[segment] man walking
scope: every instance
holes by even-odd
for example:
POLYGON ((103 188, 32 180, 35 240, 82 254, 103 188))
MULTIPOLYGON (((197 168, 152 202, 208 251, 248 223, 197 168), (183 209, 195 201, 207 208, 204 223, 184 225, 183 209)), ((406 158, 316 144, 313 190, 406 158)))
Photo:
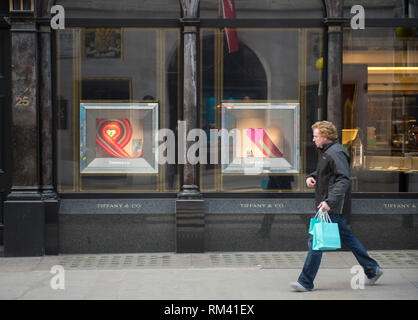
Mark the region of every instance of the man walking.
MULTIPOLYGON (((342 213, 345 195, 349 188, 350 182, 350 172, 349 155, 345 149, 337 140, 338 135, 336 127, 330 122, 326 121, 320 121, 312 125, 313 135, 313 141, 320 150, 320 154, 316 170, 306 177, 306 183, 308 187, 315 187, 315 201, 318 208, 328 212, 333 223, 338 223, 339 230, 341 241, 352 251, 360 265, 362 266, 368 279, 368 284, 374 284, 383 273, 383 269, 381 269, 375 260, 370 257, 364 247, 348 228, 344 217, 342 213)), ((306 260, 301 273, 297 281, 290 284, 294 290, 303 292, 308 291, 312 291, 314 287, 313 282, 319 268, 322 256, 322 251, 312 249, 312 235, 310 235, 308 241, 308 252, 306 260)))

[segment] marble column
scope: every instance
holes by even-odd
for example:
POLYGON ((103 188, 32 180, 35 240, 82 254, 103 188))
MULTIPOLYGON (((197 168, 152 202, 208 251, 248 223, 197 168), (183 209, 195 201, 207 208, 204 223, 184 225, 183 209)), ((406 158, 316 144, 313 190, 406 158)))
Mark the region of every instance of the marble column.
POLYGON ((52 63, 51 54, 51 30, 49 26, 41 26, 39 32, 39 48, 40 68, 39 79, 40 121, 41 149, 40 147, 41 170, 41 191, 43 195, 43 198, 55 198, 56 196, 53 185, 53 123, 52 89, 51 68, 52 63))
MULTIPOLYGON (((197 82, 198 84, 197 73, 198 68, 197 61, 197 46, 198 32, 197 25, 199 0, 180 0, 183 16, 181 20, 183 27, 183 59, 184 63, 183 70, 183 119, 186 125, 186 135, 191 130, 197 127, 198 122, 197 105, 197 82)), ((183 182, 182 189, 178 196, 181 198, 195 198, 200 196, 197 179, 197 169, 195 165, 188 163, 186 158, 186 162, 183 166, 183 182)), ((187 141, 185 153, 194 142, 187 141)))
POLYGON ((328 29, 328 57, 327 94, 327 119, 336 125, 340 137, 341 137, 342 121, 342 107, 342 68, 343 64, 342 59, 342 48, 343 24, 345 20, 343 17, 343 0, 324 0, 327 16, 325 19, 325 23, 328 29))
MULTIPOLYGON (((183 184, 176 200, 176 252, 200 252, 204 251, 204 201, 202 200, 198 185, 197 166, 189 163, 186 158, 186 164, 183 165, 183 184)), ((180 20, 183 30, 183 120, 186 125, 186 135, 191 130, 198 127, 198 110, 197 106, 198 88, 198 65, 197 52, 198 30, 199 21, 198 16, 199 0, 180 0, 180 4, 182 9, 182 17, 180 20)), ((194 142, 187 141, 185 153, 194 142)))
POLYGON ((54 187, 53 174, 53 137, 54 133, 53 126, 53 111, 52 88, 52 79, 51 34, 51 28, 48 26, 40 26, 39 31, 39 63, 40 67, 39 74, 39 88, 40 132, 40 180, 41 194, 45 210, 45 254, 58 254, 59 245, 58 212, 59 202, 57 194, 54 187))
MULTIPOLYGON (((343 10, 344 0, 324 0, 327 16, 325 19, 325 23, 328 28, 328 38, 327 93, 327 120, 335 124, 338 134, 341 143, 343 120, 343 42, 343 25, 345 21, 343 14, 343 10)), ((343 209, 343 213, 349 224, 351 221, 352 198, 351 193, 351 185, 345 196, 343 209)))
POLYGON ((12 188, 8 199, 40 199, 39 153, 38 136, 38 92, 37 88, 38 76, 38 53, 37 32, 35 22, 30 20, 11 19, 11 47, 12 51, 11 58, 12 97, 11 95, 12 107, 12 144, 13 154, 12 177, 12 188))
POLYGON ((8 18, 11 36, 11 88, 12 117, 11 140, 12 146, 11 191, 7 198, 4 208, 4 243, 6 256, 35 256, 44 254, 44 208, 41 200, 40 181, 39 116, 38 110, 39 98, 38 90, 39 60, 37 27, 34 15, 15 15, 11 14, 8 18))

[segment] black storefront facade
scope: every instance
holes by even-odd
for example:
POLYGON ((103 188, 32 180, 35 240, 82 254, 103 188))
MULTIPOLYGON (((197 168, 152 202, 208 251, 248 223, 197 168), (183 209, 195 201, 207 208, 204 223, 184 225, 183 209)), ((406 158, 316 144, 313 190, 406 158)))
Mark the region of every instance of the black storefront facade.
POLYGON ((0 22, 0 104, 1 108, 0 155, 1 229, 5 256, 35 256, 48 254, 93 253, 246 251, 306 250, 308 218, 314 213, 313 192, 304 185, 305 175, 315 169, 317 155, 310 127, 316 121, 326 119, 336 123, 341 141, 352 154, 352 195, 345 208, 350 227, 368 249, 418 249, 418 37, 416 32, 418 8, 417 1, 281 1, 182 1, 172 0, 148 1, 80 1, 3 1, 0 22), (51 7, 60 4, 65 11, 65 28, 51 29, 51 7), (351 8, 359 3, 365 10, 365 29, 353 29, 351 8), (234 129, 242 133, 242 144, 224 143, 235 141, 231 136, 223 141, 219 133, 223 128, 228 134, 234 129), (161 161, 160 155, 174 157, 175 162, 161 161), (196 135, 187 138, 192 129, 198 129, 196 135), (165 139, 157 140, 163 131, 165 139))

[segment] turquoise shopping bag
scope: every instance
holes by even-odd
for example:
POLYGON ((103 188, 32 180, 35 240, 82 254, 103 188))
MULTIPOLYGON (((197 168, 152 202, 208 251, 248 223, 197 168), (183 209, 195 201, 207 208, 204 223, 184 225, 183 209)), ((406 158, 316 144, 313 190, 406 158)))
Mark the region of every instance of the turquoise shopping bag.
POLYGON ((310 221, 309 229, 308 233, 313 235, 313 232, 315 224, 322 222, 320 218, 311 218, 310 221))
POLYGON ((324 219, 324 215, 326 214, 326 211, 322 211, 322 209, 319 209, 314 217, 310 219, 310 223, 308 233, 313 235, 313 231, 314 227, 315 224, 321 222, 322 219, 324 219))
POLYGON ((335 250, 341 248, 341 244, 339 230, 337 223, 332 223, 328 215, 328 220, 321 219, 320 223, 315 223, 313 229, 313 235, 312 250, 335 250))

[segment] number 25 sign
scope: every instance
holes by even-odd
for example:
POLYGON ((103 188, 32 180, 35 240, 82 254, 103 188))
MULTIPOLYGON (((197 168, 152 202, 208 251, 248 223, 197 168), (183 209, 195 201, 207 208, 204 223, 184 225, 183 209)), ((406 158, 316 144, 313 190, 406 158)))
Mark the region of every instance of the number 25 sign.
POLYGON ((28 106, 30 101, 29 99, 30 98, 25 96, 23 97, 16 97, 16 106, 28 106))

